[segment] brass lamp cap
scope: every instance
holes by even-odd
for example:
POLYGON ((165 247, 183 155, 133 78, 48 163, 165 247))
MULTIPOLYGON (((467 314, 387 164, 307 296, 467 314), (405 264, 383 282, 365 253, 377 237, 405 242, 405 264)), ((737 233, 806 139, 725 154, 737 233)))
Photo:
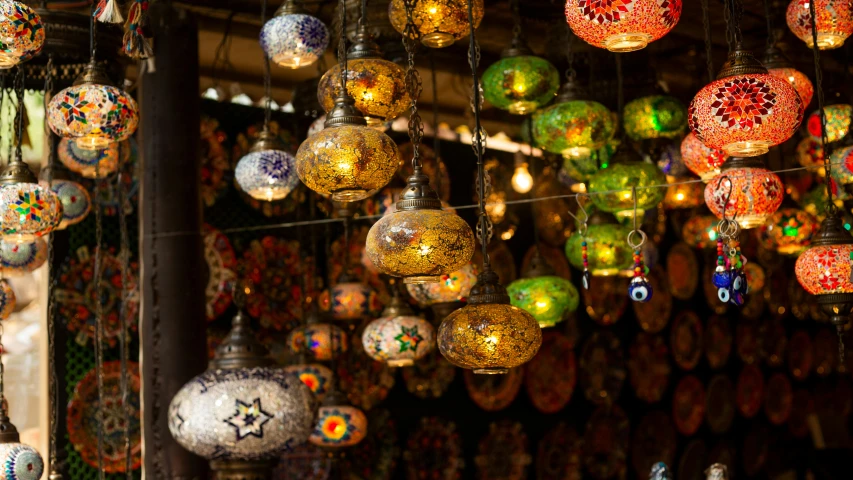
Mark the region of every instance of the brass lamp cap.
POLYGON ((748 51, 743 49, 742 45, 738 44, 733 51, 730 52, 727 59, 717 76, 718 79, 739 75, 754 74, 767 74, 768 70, 748 51))
POLYGON ((823 221, 817 233, 812 240, 812 246, 846 245, 853 244, 853 236, 843 227, 843 220, 837 212, 831 212, 823 221))
POLYGON ((294 0, 285 0, 283 4, 275 11, 275 16, 283 16, 291 14, 303 14, 307 13, 305 9, 301 5, 297 4, 294 0))
POLYGON ((574 79, 570 79, 561 86, 556 102, 559 103, 563 103, 576 100, 589 100, 589 94, 587 89, 574 79))
POLYGON ((415 315, 413 311, 400 295, 395 292, 388 306, 383 311, 381 315, 383 317, 387 317, 410 316, 415 315))
POLYGON ((109 78, 103 65, 98 63, 92 58, 84 68, 80 75, 75 80, 73 83, 74 86, 88 84, 114 86, 113 82, 109 78))
POLYGON ((407 180, 407 186, 400 195, 399 200, 396 204, 396 211, 424 210, 428 209, 439 210, 443 207, 436 191, 430 186, 428 178, 418 166, 407 180))
POLYGON ((721 172, 737 168, 765 168, 765 164, 761 156, 757 157, 731 157, 725 161, 721 168, 721 172))
POLYGON ((793 65, 789 58, 779 48, 774 45, 774 46, 769 47, 765 50, 762 62, 763 66, 768 69, 787 68, 792 68, 793 65))
POLYGON ((520 56, 530 56, 534 55, 533 51, 529 47, 524 38, 520 35, 516 34, 513 38, 510 47, 502 51, 501 58, 504 58, 520 56))
POLYGON ((367 122, 363 115, 354 105, 354 99, 348 93, 342 92, 336 97, 334 106, 327 116, 324 126, 327 128, 348 125, 366 126, 367 122))
POLYGON ((246 290, 242 285, 237 285, 234 291, 234 301, 238 308, 238 312, 232 320, 232 328, 222 342, 216 349, 215 357, 210 363, 210 369, 234 369, 259 367, 272 365, 273 361, 269 356, 269 350, 257 340, 256 336, 250 325, 249 319, 245 317, 242 310, 245 303, 246 290))
POLYGON ((263 151, 276 150, 282 151, 286 149, 283 143, 278 136, 274 134, 265 126, 249 150, 252 153, 263 151))
POLYGON ((551 276, 555 275, 555 270, 542 256, 538 246, 537 246, 526 269, 522 274, 522 278, 535 278, 545 276, 551 276))
POLYGON ((20 442, 20 438, 18 430, 11 422, 10 418, 8 417, 6 399, 1 399, 2 405, 0 408, 0 444, 5 443, 16 443, 20 442))
POLYGON ((18 161, 13 161, 0 172, 0 185, 8 185, 22 183, 37 183, 37 178, 26 163, 18 161))
POLYGON ((379 46, 375 41, 365 25, 358 25, 353 45, 348 50, 347 58, 352 59, 382 58, 382 52, 379 46))
POLYGON ((500 284, 498 275, 490 269, 487 269, 478 276, 478 281, 472 288, 467 302, 469 305, 488 304, 510 304, 510 298, 505 288, 500 284))

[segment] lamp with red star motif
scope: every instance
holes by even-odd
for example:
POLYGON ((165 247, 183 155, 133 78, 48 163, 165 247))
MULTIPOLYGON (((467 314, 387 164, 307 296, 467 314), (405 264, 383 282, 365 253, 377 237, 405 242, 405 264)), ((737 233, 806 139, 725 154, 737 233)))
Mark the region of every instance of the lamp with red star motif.
MULTIPOLYGON (((827 50, 841 47, 853 31, 853 3, 849 0, 815 0, 814 8, 817 13, 817 45, 820 50, 827 50)), ((786 14, 787 23, 791 31, 812 49, 814 45, 810 0, 792 0, 788 6, 786 14)))
POLYGON ((680 19, 682 8, 682 0, 567 0, 565 7, 565 14, 568 23, 575 34, 589 44, 615 52, 628 52, 643 49, 651 42, 659 39, 673 29, 680 19))
POLYGON ((726 162, 721 173, 707 184, 705 191, 705 202, 712 213, 721 219, 725 217, 736 220, 743 229, 755 228, 763 224, 768 217, 779 209, 784 197, 784 187, 778 175, 766 169, 760 159, 735 157, 726 162))

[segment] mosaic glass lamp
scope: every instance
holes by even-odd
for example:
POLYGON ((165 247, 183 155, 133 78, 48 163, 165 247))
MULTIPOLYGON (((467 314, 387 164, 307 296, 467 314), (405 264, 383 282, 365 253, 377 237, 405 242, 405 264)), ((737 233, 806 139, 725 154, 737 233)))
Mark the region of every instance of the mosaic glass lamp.
MULTIPOLYGON (((397 118, 408 109, 411 101, 405 82, 405 70, 396 63, 383 59, 381 50, 373 40, 366 26, 359 25, 353 44, 349 49, 347 55, 347 91, 355 102, 355 106, 364 116, 368 125, 379 125, 397 118)), ((339 63, 327 71, 320 80, 318 88, 318 100, 326 112, 330 112, 335 106, 336 91, 340 88, 341 68, 339 63)))
POLYGON ((551 101, 560 86, 559 72, 549 61, 535 55, 519 36, 515 34, 511 47, 503 51, 501 59, 487 68, 483 75, 483 92, 485 99, 495 107, 517 115, 529 114, 551 101))
POLYGON ((818 230, 819 224, 817 218, 803 210, 796 208, 780 208, 768 218, 767 222, 760 227, 758 231, 759 239, 764 247, 771 251, 775 251, 783 255, 796 256, 802 253, 810 246, 812 238, 818 230))
POLYGON ((8 417, 6 400, 4 396, 0 401, 0 450, 0 467, 3 473, 3 477, 7 479, 34 480, 40 479, 44 470, 44 464, 41 456, 35 448, 20 442, 20 437, 19 433, 8 417))
POLYGON ((285 0, 282 6, 278 9, 273 17, 265 23, 261 30, 260 37, 260 44, 266 55, 273 63, 286 68, 297 69, 314 64, 324 54, 329 42, 329 32, 325 24, 318 18, 308 14, 293 0, 285 0))
POLYGON ((325 397, 317 414, 317 419, 309 439, 312 444, 323 448, 335 449, 354 446, 361 442, 367 434, 368 424, 366 416, 360 409, 349 404, 345 396, 337 390, 333 390, 325 397))
POLYGON ((71 138, 63 138, 58 142, 57 151, 57 157, 64 166, 70 170, 87 178, 105 178, 116 172, 125 149, 130 153, 130 147, 123 143, 110 143, 106 148, 98 150, 89 150, 78 147, 76 141, 71 138))
POLYGON ((391 302, 378 319, 374 320, 367 325, 362 336, 362 342, 366 353, 376 361, 387 363, 390 367, 401 367, 410 366, 433 350, 435 346, 435 330, 431 323, 420 316, 416 316, 399 294, 395 294, 392 298, 391 302))
POLYGON ((72 180, 68 171, 63 168, 47 166, 40 173, 41 180, 46 182, 50 172, 52 172, 51 190, 59 199, 62 206, 62 218, 57 229, 62 230, 69 226, 77 224, 83 221, 87 216, 91 210, 92 204, 90 195, 86 188, 79 183, 72 180))
POLYGON ((47 120, 53 132, 62 138, 73 138, 79 148, 87 150, 102 150, 117 142, 121 142, 129 138, 136 130, 139 120, 137 103, 129 94, 114 86, 106 74, 104 67, 92 60, 84 69, 72 85, 52 97, 48 105, 47 120))
POLYGON ((687 111, 683 104, 678 100, 672 97, 664 95, 654 95, 639 98, 627 103, 624 108, 624 116, 623 123, 625 131, 630 138, 636 141, 658 139, 671 139, 682 136, 687 126, 687 111))
POLYGON ((590 155, 595 150, 602 148, 612 137, 615 130, 615 125, 612 114, 604 105, 588 99, 587 93, 575 82, 570 80, 563 85, 555 104, 533 114, 533 135, 538 146, 552 153, 578 157, 590 155))
POLYGON ((705 215, 694 211, 693 215, 684 224, 681 231, 682 239, 691 247, 703 249, 711 249, 716 248, 717 232, 716 228, 719 221, 714 215, 705 215))
POLYGON ((26 4, 11 0, 1 0, 0 5, 0 34, 3 40, 0 44, 0 69, 9 69, 32 58, 40 52, 45 40, 45 28, 39 15, 26 4))
POLYGON ((318 363, 306 363, 302 362, 297 364, 285 367, 285 371, 296 376, 307 386, 318 400, 322 401, 326 394, 333 389, 334 375, 330 368, 318 363))
POLYGON ((682 10, 682 0, 566 0, 565 13, 568 23, 575 35, 594 46, 616 52, 629 52, 643 49, 651 42, 661 38, 674 28, 680 18, 682 10))
MULTIPOLYGON (((411 38, 418 39, 426 46, 432 48, 446 48, 469 34, 469 28, 467 12, 468 0, 421 0, 414 3, 414 8, 412 15, 416 31, 411 33, 411 38)), ((401 35, 406 35, 407 17, 404 0, 391 0, 388 13, 391 24, 401 35)), ((473 17, 475 29, 479 26, 484 14, 484 0, 471 0, 473 4, 473 17)))
POLYGON ((784 197, 785 189, 778 175, 766 169, 762 161, 753 157, 744 158, 733 157, 726 162, 720 175, 709 182, 705 190, 705 202, 709 209, 718 219, 722 219, 724 210, 727 218, 734 218, 743 229, 755 228, 765 223, 768 217, 778 210, 784 197))
POLYGON ((449 362, 461 368, 473 370, 475 374, 506 374, 512 368, 518 367, 533 358, 541 347, 542 333, 539 324, 531 314, 522 309, 512 305, 506 289, 500 285, 497 274, 487 267, 478 277, 478 282, 472 290, 466 306, 449 314, 440 325, 437 338, 440 352, 449 362))
POLYGON ((395 277, 402 277, 405 284, 432 283, 439 282, 442 276, 452 273, 464 267, 473 257, 475 241, 471 227, 456 214, 443 209, 437 194, 430 186, 428 177, 417 166, 400 196, 394 212, 384 216, 370 228, 366 241, 366 252, 373 265, 382 273, 395 277))
MULTIPOLYGON (((846 104, 837 104, 824 107, 824 111, 826 119, 826 140, 828 144, 842 139, 849 133, 851 124, 851 117, 853 117, 853 106, 846 104)), ((821 136, 821 120, 819 111, 815 111, 809 117, 807 123, 808 132, 812 139, 820 142, 821 136)))
POLYGON ((768 73, 767 69, 739 45, 729 55, 728 59, 715 80, 701 89, 693 99, 688 109, 688 125, 697 138, 710 148, 723 150, 727 155, 745 157, 757 156, 767 153, 770 147, 780 144, 789 139, 798 128, 802 120, 804 106, 799 95, 788 81, 768 73))
POLYGON ((797 92, 802 102, 804 108, 810 104, 814 93, 814 87, 808 76, 796 69, 793 64, 777 46, 772 46, 766 49, 762 63, 771 75, 781 78, 788 82, 797 92))
MULTIPOLYGON (((839 184, 844 185, 853 184, 853 146, 847 146, 835 150, 830 154, 831 171, 831 175, 839 184)), ((825 171, 822 167, 819 171, 823 172, 825 171)))
POLYGON ((690 131, 681 143, 681 149, 682 159, 686 167, 701 178, 706 183, 716 176, 720 172, 720 168, 728 157, 726 153, 718 149, 713 149, 706 146, 690 131))
POLYGON ((21 243, 0 239, 0 275, 7 277, 13 277, 25 275, 31 273, 42 266, 45 263, 47 255, 47 243, 41 238, 36 238, 33 242, 21 243))
POLYGON ((299 179, 296 173, 294 157, 286 151, 284 146, 280 139, 267 128, 264 128, 248 153, 238 161, 235 171, 235 179, 242 191, 255 199, 269 202, 284 199, 299 185, 299 179))
POLYGON ((532 315, 542 328, 552 327, 568 318, 570 314, 576 310, 579 304, 579 293, 573 284, 568 280, 555 274, 554 270, 546 262, 537 250, 531 260, 530 266, 522 278, 514 281, 508 285, 507 290, 512 305, 521 308, 532 315))
POLYGON ((27 165, 17 158, 0 172, 0 231, 4 241, 16 243, 31 243, 37 238, 45 235, 58 227, 62 219, 62 206, 58 196, 45 184, 39 183, 27 165))
POLYGON ((378 295, 373 288, 355 278, 350 273, 346 273, 340 277, 337 284, 320 294, 319 302, 321 310, 335 320, 344 321, 358 320, 368 316, 374 316, 381 308, 378 295))
MULTIPOLYGON (((796 157, 799 164, 804 167, 809 167, 811 173, 814 173, 821 177, 825 177, 826 173, 824 167, 824 160, 823 149, 819 141, 809 137, 805 137, 798 143, 796 151, 796 157)), ((838 168, 834 164, 833 169, 838 168)))
POLYGON ((438 283, 418 284, 406 284, 408 292, 421 308, 431 307, 437 304, 452 303, 463 301, 468 297, 471 289, 477 281, 477 266, 472 262, 468 262, 464 267, 450 274, 442 275, 438 283))
POLYGON ((287 344, 291 353, 295 355, 303 355, 312 360, 319 361, 329 361, 347 351, 348 342, 346 333, 337 326, 322 322, 321 316, 316 304, 312 304, 308 310, 304 325, 294 328, 288 336, 287 344))
MULTIPOLYGON (((295 376, 274 365, 266 349, 255 337, 244 314, 240 310, 233 320, 231 330, 217 350, 208 370, 188 382, 171 400, 168 413, 168 426, 173 437, 183 448, 210 461, 212 470, 221 478, 266 478, 282 451, 303 443, 308 439, 315 425, 317 403, 310 389, 295 376)), ((235 296, 235 302, 242 308, 241 294, 235 296)))
POLYGON ((666 190, 661 188, 644 188, 667 183, 664 175, 656 165, 645 162, 628 142, 623 142, 610 160, 608 168, 602 169, 589 180, 588 188, 589 192, 615 192, 611 193, 591 195, 591 199, 597 208, 605 212, 614 213, 617 217, 626 218, 633 218, 633 214, 635 203, 631 188, 636 186, 636 207, 640 216, 639 211, 656 207, 664 198, 666 190))
POLYGON ((311 136, 301 144, 296 156, 296 171, 301 181, 310 189, 323 195, 330 195, 335 201, 352 202, 368 198, 390 182, 400 165, 397 146, 386 134, 368 126, 364 117, 355 107, 353 98, 340 92, 333 108, 327 116, 324 129, 311 136))
POLYGON ((609 276, 616 275, 631 268, 633 257, 633 253, 627 244, 626 239, 630 229, 619 224, 611 214, 597 212, 590 216, 588 227, 585 236, 578 231, 574 232, 569 238, 565 246, 565 254, 572 266, 581 271, 584 269, 582 251, 584 241, 587 245, 589 270, 592 276, 609 276))
MULTIPOLYGON (((853 31, 853 5, 847 0, 814 0, 817 19, 817 45, 820 50, 827 50, 841 47, 853 31)), ((793 33, 811 48, 815 47, 812 29, 812 19, 810 10, 809 0, 792 0, 788 6, 786 16, 788 26, 793 33)))

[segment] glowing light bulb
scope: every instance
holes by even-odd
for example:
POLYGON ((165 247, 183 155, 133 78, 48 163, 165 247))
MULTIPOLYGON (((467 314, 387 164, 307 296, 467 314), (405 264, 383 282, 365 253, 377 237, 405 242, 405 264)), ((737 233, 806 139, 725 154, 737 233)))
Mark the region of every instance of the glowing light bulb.
POLYGON ((515 191, 522 194, 527 193, 532 189, 533 183, 533 179, 528 169, 527 163, 522 163, 517 165, 511 181, 512 186, 515 191))

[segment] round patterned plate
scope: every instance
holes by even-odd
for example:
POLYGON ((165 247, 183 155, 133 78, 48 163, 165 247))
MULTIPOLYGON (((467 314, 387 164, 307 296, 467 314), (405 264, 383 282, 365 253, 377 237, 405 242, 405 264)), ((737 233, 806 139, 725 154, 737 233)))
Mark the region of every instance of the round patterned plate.
POLYGON ((400 454, 396 423, 389 411, 382 409, 377 409, 370 412, 368 416, 368 423, 369 427, 367 436, 357 445, 348 450, 346 468, 349 473, 348 480, 389 480, 394 472, 400 454))
POLYGON ((580 360, 580 385, 587 400, 597 405, 615 402, 623 386, 626 374, 625 363, 620 340, 609 331, 600 331, 592 334, 589 339, 585 342, 580 360))
POLYGON ((647 278, 652 286, 654 293, 649 301, 645 302, 631 302, 638 322, 641 328, 646 332, 653 333, 657 333, 665 328, 669 321, 672 310, 672 298, 667 283, 666 273, 659 267, 652 269, 647 278))
POLYGON ((331 460, 325 451, 319 447, 309 443, 305 443, 283 452, 276 467, 273 472, 273 480, 326 480, 330 474, 332 465, 331 460))
POLYGON ((673 417, 676 428, 682 435, 691 436, 695 434, 703 422, 705 411, 705 390, 701 381, 693 375, 688 375, 679 382, 673 395, 673 417))
POLYGON ((809 434, 808 415, 815 413, 815 403, 810 392, 805 389, 798 389, 793 394, 792 399, 791 414, 788 419, 788 424, 789 432, 796 438, 802 438, 809 434))
MULTIPOLYGON (((98 469, 98 413, 99 407, 98 384, 94 369, 91 369, 76 386, 67 410, 67 425, 69 440, 85 462, 94 468, 98 469)), ((103 411, 103 453, 102 462, 104 471, 108 473, 126 473, 124 439, 125 413, 121 397, 121 369, 119 360, 103 363, 103 390, 105 405, 103 411)), ((135 362, 128 362, 128 394, 130 414, 129 432, 131 441, 132 469, 136 470, 141 464, 140 384, 139 365, 135 362)))
POLYGON ((660 401, 667 387, 671 369, 668 357, 668 349, 664 340, 661 336, 641 332, 637 334, 630 348, 628 364, 631 385, 637 397, 645 402, 652 403, 660 401))
MULTIPOLYGON (((538 247, 540 254, 545 263, 552 268, 557 276, 571 280, 571 268, 565 255, 561 249, 553 247, 544 242, 539 242, 538 247)), ((535 245, 530 247, 524 256, 522 263, 521 269, 522 275, 530 268, 530 264, 538 248, 535 245)))
POLYGON ((631 450, 632 466, 638 479, 647 479, 652 466, 659 461, 672 466, 677 448, 677 435, 670 418, 667 414, 661 411, 653 411, 644 416, 634 431, 631 450))
POLYGON ((706 302, 709 308, 718 315, 722 315, 727 312, 729 304, 721 302, 718 297, 718 289, 712 284, 713 268, 713 264, 708 264, 704 269, 701 279, 701 282, 706 302))
POLYGON ((704 470, 707 465, 707 449, 703 440, 698 439, 694 439, 685 448, 680 459, 676 478, 681 479, 697 479, 704 478, 704 470))
POLYGON ((576 366, 575 355, 570 341, 566 336, 558 332, 546 332, 543 336, 542 346, 537 354, 525 367, 524 383, 528 396, 536 409, 546 414, 555 413, 563 409, 571 399, 576 383, 576 366))
POLYGON ((774 425, 782 425, 790 418, 793 402, 793 396, 791 384, 787 377, 781 373, 776 373, 770 377, 767 382, 765 400, 765 412, 770 423, 774 425))
POLYGON ((337 368, 338 378, 342 389, 347 395, 352 404, 364 410, 368 411, 386 399, 395 382, 394 370, 385 363, 375 361, 365 353, 361 339, 364 328, 365 322, 353 333, 349 352, 343 356, 337 368))
POLYGON ((460 478, 464 467, 462 441, 454 423, 437 417, 422 417, 418 428, 409 436, 403 458, 408 479, 419 479, 455 480, 460 478))
POLYGON ((710 367, 715 370, 724 367, 727 363, 732 349, 733 339, 730 328, 728 319, 724 316, 714 315, 709 318, 705 338, 705 355, 710 367))
POLYGON ((525 479, 527 467, 532 463, 532 458, 529 452, 527 436, 520 423, 507 420, 503 420, 490 424, 489 431, 479 442, 478 454, 474 459, 478 474, 477 478, 481 480, 518 480, 525 479))
POLYGON ((746 364, 757 364, 761 359, 762 352, 759 347, 758 332, 758 326, 754 323, 739 322, 736 328, 736 347, 739 358, 746 364))
POLYGON ((219 121, 213 118, 202 116, 200 124, 201 182, 201 196, 205 206, 210 207, 226 192, 231 182, 233 175, 228 151, 224 148, 223 143, 226 139, 226 134, 219 129, 219 121))
POLYGON ((672 247, 669 252, 666 259, 666 268, 669 290, 674 298, 682 300, 688 300, 693 297, 697 288, 699 280, 699 266, 694 252, 685 242, 679 242, 672 247))
POLYGON ((721 434, 728 431, 734 419, 736 408, 735 389, 731 381, 726 375, 718 374, 712 378, 707 391, 707 395, 705 403, 707 422, 712 432, 716 434, 721 434))
POLYGON ((676 318, 672 326, 670 334, 670 344, 675 362, 681 369, 689 371, 695 368, 701 358, 704 344, 703 339, 703 327, 698 315, 691 311, 683 311, 676 318))
POLYGON ((788 355, 788 367, 790 372, 794 379, 802 381, 809 377, 813 364, 813 347, 811 339, 808 333, 802 330, 794 333, 789 342, 788 355))
MULTIPOLYGON (((122 286, 121 261, 111 252, 104 252, 102 259, 103 274, 99 287, 94 285, 95 255, 89 253, 88 248, 80 248, 78 252, 78 257, 63 265, 60 271, 59 286, 56 290, 58 313, 70 331, 76 334, 76 341, 82 345, 95 338, 97 305, 99 296, 102 306, 105 338, 110 346, 115 346, 121 330, 120 319, 122 286)), ((136 262, 130 262, 129 283, 128 287, 129 295, 125 310, 128 326, 135 331, 138 326, 139 299, 137 282, 138 268, 136 262)))
POLYGON ((465 385, 469 396, 475 404, 485 411, 492 412, 503 410, 515 400, 522 386, 524 373, 524 368, 515 368, 503 375, 476 375, 470 370, 464 370, 465 385))
POLYGON ((836 332, 826 328, 821 328, 816 334, 813 341, 814 347, 814 371, 820 377, 828 377, 835 369, 838 358, 838 338, 836 332))
POLYGON ((410 367, 401 369, 403 378, 408 391, 417 397, 425 399, 442 397, 455 378, 456 368, 446 360, 436 349, 410 367))
POLYGON ((602 406, 595 410, 587 422, 584 438, 584 465, 590 477, 599 480, 606 480, 612 478, 623 478, 626 472, 627 453, 630 440, 629 420, 620 407, 616 406, 602 406))
POLYGON ((218 230, 205 223, 203 230, 204 248, 205 259, 208 266, 209 277, 205 291, 207 301, 206 312, 208 321, 214 320, 224 313, 227 308, 231 305, 233 285, 236 278, 237 259, 233 248, 227 237, 218 230))
POLYGON ((738 378, 736 390, 736 401, 739 413, 747 418, 751 418, 755 416, 762 406, 764 393, 764 379, 762 373, 759 368, 754 365, 745 365, 738 378))
POLYGON ((610 277, 597 277, 592 280, 592 284, 589 290, 580 288, 586 311, 590 318, 600 325, 607 326, 615 324, 625 312, 629 300, 627 293, 629 279, 612 276, 610 277))
POLYGON ((763 322, 759 329, 758 340, 758 344, 761 357, 766 359, 767 364, 771 367, 779 367, 784 363, 786 350, 788 340, 786 330, 781 320, 777 319, 773 319, 763 322))
POLYGON ((560 422, 557 426, 544 435, 539 443, 536 460, 536 472, 538 480, 581 480, 581 468, 582 440, 575 429, 560 422))

